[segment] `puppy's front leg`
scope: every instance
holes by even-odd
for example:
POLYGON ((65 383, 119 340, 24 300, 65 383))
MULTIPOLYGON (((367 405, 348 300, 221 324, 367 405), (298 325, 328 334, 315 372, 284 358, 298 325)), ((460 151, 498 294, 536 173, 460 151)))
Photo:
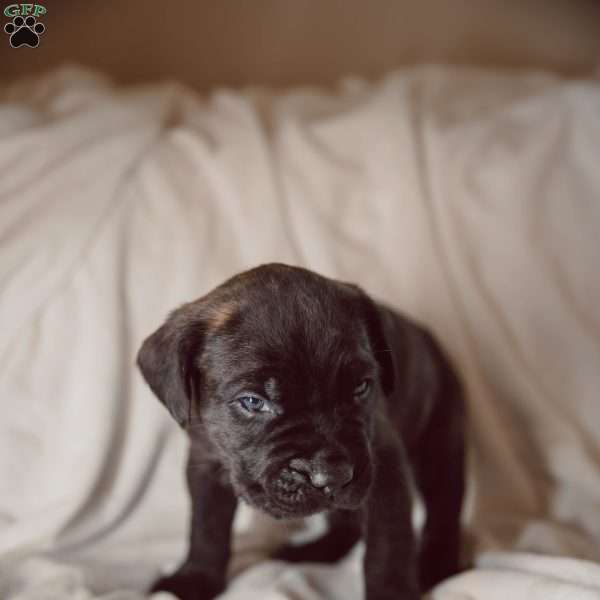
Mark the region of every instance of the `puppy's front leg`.
POLYGON ((237 503, 230 486, 223 481, 217 465, 212 464, 199 466, 189 460, 187 468, 187 481, 192 503, 192 515, 190 545, 187 559, 175 573, 156 582, 151 591, 169 591, 182 600, 211 600, 224 589, 226 570, 230 555, 230 546, 231 526, 237 503))
POLYGON ((366 529, 366 549, 364 563, 366 594, 366 600, 416 600, 420 599, 417 569, 417 551, 412 522, 412 498, 409 486, 407 461, 402 443, 398 439, 376 449, 374 479, 367 502, 366 529))

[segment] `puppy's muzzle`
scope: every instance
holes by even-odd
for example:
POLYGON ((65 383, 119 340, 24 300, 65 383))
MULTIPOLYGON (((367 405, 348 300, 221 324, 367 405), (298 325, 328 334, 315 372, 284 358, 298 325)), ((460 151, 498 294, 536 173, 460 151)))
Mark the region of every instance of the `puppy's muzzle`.
POLYGON ((290 469, 301 476, 315 488, 320 489, 327 495, 333 495, 351 482, 354 476, 354 468, 343 455, 332 453, 322 452, 316 454, 312 459, 296 458, 292 459, 289 464, 290 469))

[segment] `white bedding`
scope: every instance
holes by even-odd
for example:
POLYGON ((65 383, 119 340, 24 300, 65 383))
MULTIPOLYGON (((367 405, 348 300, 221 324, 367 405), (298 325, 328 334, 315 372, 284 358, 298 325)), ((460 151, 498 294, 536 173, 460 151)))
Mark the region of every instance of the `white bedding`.
MULTIPOLYGON (((465 517, 475 568, 441 585, 431 594, 434 600, 600 599, 600 87, 598 81, 567 81, 539 73, 504 73, 425 67, 392 74, 377 85, 350 81, 331 93, 303 90, 281 94, 218 92, 204 99, 173 83, 122 91, 93 74, 71 68, 0 89, 0 592, 1 600, 136 600, 161 567, 176 563, 185 551, 187 501, 183 480, 185 439, 132 366, 142 338, 157 326, 172 307, 202 294, 239 269, 274 260, 298 264, 363 285, 369 292, 430 325, 463 371, 470 396, 471 439, 469 500, 465 517)), ((259 562, 287 533, 266 518, 243 509, 238 512, 231 586, 223 599, 360 599, 360 547, 334 567, 259 562)))

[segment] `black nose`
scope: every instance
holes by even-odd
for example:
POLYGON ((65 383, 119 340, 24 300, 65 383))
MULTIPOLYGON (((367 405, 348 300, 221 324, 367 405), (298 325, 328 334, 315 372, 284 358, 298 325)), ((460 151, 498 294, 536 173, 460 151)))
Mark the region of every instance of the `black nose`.
POLYGON ((301 458, 295 458, 290 463, 290 468, 300 473, 309 479, 312 485, 317 488, 322 489, 327 493, 331 493, 342 488, 350 482, 354 475, 354 469, 344 456, 336 454, 332 454, 318 453, 313 459, 309 460, 301 458))

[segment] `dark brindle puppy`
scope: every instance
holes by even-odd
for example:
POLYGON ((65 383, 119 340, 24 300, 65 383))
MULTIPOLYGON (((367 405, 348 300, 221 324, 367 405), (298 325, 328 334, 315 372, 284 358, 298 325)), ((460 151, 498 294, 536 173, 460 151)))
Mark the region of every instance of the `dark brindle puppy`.
POLYGON ((344 556, 362 535, 365 540, 364 574, 367 600, 415 600, 421 592, 458 570, 459 518, 463 493, 463 404, 459 381, 436 342, 426 331, 396 313, 375 303, 356 286, 338 282, 299 268, 272 263, 235 276, 204 297, 173 312, 164 325, 144 342, 137 361, 148 384, 189 436, 191 444, 187 475, 192 501, 191 541, 188 558, 176 573, 157 582, 153 590, 166 590, 185 600, 207 600, 223 590, 230 551, 230 527, 238 498, 280 519, 326 512, 330 528, 325 537, 301 547, 286 546, 277 557, 292 561, 313 560, 333 562, 344 556), (413 535, 409 468, 423 498, 427 516, 420 544, 413 535))

